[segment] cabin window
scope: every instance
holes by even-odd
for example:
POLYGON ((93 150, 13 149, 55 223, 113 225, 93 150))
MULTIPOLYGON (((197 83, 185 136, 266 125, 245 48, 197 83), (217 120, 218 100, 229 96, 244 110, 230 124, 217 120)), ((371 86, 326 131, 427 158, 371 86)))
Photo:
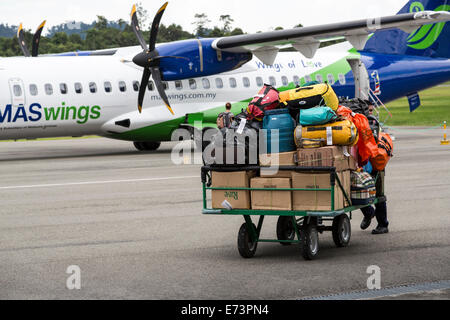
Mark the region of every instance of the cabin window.
POLYGON ((258 87, 262 87, 264 84, 264 82, 262 78, 261 77, 257 77, 256 79, 256 83, 258 87))
POLYGON ((61 83, 60 86, 60 90, 61 94, 67 94, 68 91, 67 86, 65 83, 61 83))
POLYGON ((183 89, 183 85, 181 80, 177 80, 176 82, 175 80, 175 87, 177 90, 181 90, 183 89))
POLYGON ((210 89, 210 83, 209 79, 205 78, 202 79, 203 88, 206 89, 210 89))
POLYGON ((269 76, 269 81, 270 85, 275 87, 276 85, 276 78, 272 76, 270 78, 269 76))
POLYGON ((112 86, 110 82, 106 81, 105 83, 104 81, 104 88, 106 93, 111 93, 112 91, 112 86))
POLYGON ((51 84, 45 84, 45 91, 47 95, 52 95, 53 93, 53 88, 51 84))
POLYGON ((346 84, 346 80, 345 75, 341 73, 341 74, 338 75, 339 79, 339 83, 342 85, 345 85, 346 84))
POLYGON ((153 91, 154 89, 154 84, 152 80, 149 81, 147 86, 149 91, 153 91))
POLYGON ((311 82, 312 81, 312 77, 309 75, 307 75, 304 77, 306 82, 311 82))
POLYGON ((293 76, 293 81, 295 85, 296 86, 300 86, 300 78, 297 76, 293 76))
POLYGON ((96 93, 97 91, 97 86, 95 82, 90 82, 89 85, 89 89, 91 93, 96 93))
POLYGON ((15 96, 18 97, 22 96, 22 89, 20 85, 14 85, 13 87, 13 91, 15 96))
POLYGON ((328 82, 330 85, 334 84, 335 80, 333 75, 332 74, 328 74, 327 77, 328 82))
POLYGON ((164 90, 168 90, 169 88, 169 83, 165 81, 162 82, 164 90))
POLYGON ((38 94, 38 90, 37 85, 33 84, 30 84, 29 88, 30 92, 30 93, 32 96, 36 96, 38 94))
POLYGON ((197 84, 195 79, 189 79, 189 86, 191 90, 195 90, 197 88, 197 84))
POLYGON ((83 90, 82 89, 82 84, 78 82, 74 84, 75 91, 77 94, 81 94, 83 90))
POLYGON ((317 74, 315 78, 317 82, 322 83, 324 82, 323 77, 321 74, 317 74))
POLYGON ((231 78, 230 77, 229 82, 231 88, 236 88, 237 86, 237 82, 235 78, 231 78))
POLYGON ((243 80, 243 83, 244 87, 250 87, 250 79, 247 77, 245 77, 241 80, 243 80))
POLYGON ((126 92, 126 83, 123 81, 119 81, 119 90, 122 92, 126 92))
POLYGON ((223 88, 223 82, 221 78, 217 78, 215 79, 216 85, 216 87, 220 89, 223 88))
POLYGON ((139 81, 133 81, 133 90, 137 92, 139 91, 139 87, 140 87, 139 81))
POLYGON ((288 86, 289 82, 288 78, 286 76, 283 76, 281 77, 282 83, 283 86, 288 86))

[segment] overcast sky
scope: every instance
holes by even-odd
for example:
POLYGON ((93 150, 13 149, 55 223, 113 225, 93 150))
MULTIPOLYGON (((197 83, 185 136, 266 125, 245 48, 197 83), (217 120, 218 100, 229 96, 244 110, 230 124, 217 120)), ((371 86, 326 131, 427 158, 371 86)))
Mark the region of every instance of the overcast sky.
MULTIPOLYGON (((291 28, 300 23, 306 26, 378 16, 395 14, 408 0, 263 0, 170 0, 162 21, 166 25, 173 23, 179 24, 186 30, 192 32, 194 28, 193 24, 195 13, 206 13, 211 21, 209 27, 220 26, 219 16, 229 14, 234 20, 233 27, 239 27, 249 33, 271 30, 278 26, 285 28, 291 28)), ((95 21, 97 15, 102 15, 111 20, 116 20, 120 18, 128 22, 130 13, 133 3, 141 1, 144 7, 152 18, 164 0, 79 0, 73 1, 51 0, 0 0, 0 22, 16 25, 23 21, 25 28, 35 30, 42 20, 46 19, 48 27, 73 20, 87 22, 95 21)))

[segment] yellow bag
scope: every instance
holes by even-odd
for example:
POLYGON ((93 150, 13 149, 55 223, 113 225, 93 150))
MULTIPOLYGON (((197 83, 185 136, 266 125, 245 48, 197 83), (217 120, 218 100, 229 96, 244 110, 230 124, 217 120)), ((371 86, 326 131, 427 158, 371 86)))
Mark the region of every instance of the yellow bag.
POLYGON ((306 109, 318 106, 324 103, 334 111, 336 111, 339 106, 339 101, 332 87, 327 83, 323 83, 294 89, 282 92, 279 94, 280 102, 292 110, 306 109))
POLYGON ((345 120, 327 124, 326 125, 308 126, 297 126, 294 132, 295 141, 298 148, 314 148, 331 145, 354 146, 358 141, 358 132, 356 126, 349 120, 345 119, 345 120))

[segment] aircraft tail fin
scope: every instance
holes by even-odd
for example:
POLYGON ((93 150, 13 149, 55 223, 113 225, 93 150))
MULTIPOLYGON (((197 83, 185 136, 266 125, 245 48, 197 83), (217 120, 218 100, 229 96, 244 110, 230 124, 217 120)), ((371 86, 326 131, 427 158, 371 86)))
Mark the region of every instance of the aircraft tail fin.
MULTIPOLYGON (((416 55, 414 56, 450 58, 450 22, 442 22, 423 26, 410 34, 398 29, 378 31, 370 38, 363 51, 388 54, 416 55)), ((450 11, 450 0, 410 0, 399 12, 398 14, 422 11, 450 11)))

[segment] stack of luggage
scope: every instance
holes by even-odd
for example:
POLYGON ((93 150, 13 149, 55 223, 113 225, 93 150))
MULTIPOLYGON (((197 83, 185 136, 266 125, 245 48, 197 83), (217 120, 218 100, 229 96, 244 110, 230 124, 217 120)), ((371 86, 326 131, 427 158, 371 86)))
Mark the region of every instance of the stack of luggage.
POLYGON ((235 158, 225 163, 223 156, 216 157, 215 165, 259 165, 261 170, 226 173, 222 172, 213 172, 212 181, 213 187, 251 188, 256 190, 223 190, 213 192, 213 208, 223 208, 223 202, 227 201, 227 208, 240 209, 315 211, 341 209, 348 206, 369 203, 375 196, 375 181, 371 174, 361 174, 365 165, 370 162, 373 172, 383 171, 392 154, 393 148, 392 140, 389 135, 381 131, 378 121, 370 113, 369 102, 357 99, 338 99, 332 87, 326 83, 312 83, 305 86, 282 92, 266 84, 249 104, 246 110, 236 116, 228 128, 224 128, 216 140, 217 146, 243 145, 246 155, 257 149, 258 158, 248 156, 240 163, 235 158), (330 174, 319 169, 324 168, 336 168, 336 183, 332 202, 331 192, 321 190, 309 191, 263 190, 266 189, 324 189, 331 188, 330 174), (303 167, 302 172, 283 170, 277 170, 277 166, 303 167), (250 131, 254 139, 250 142, 245 138, 240 142, 239 135, 247 136, 250 131), (232 142, 224 139, 231 131, 233 138, 232 142))

